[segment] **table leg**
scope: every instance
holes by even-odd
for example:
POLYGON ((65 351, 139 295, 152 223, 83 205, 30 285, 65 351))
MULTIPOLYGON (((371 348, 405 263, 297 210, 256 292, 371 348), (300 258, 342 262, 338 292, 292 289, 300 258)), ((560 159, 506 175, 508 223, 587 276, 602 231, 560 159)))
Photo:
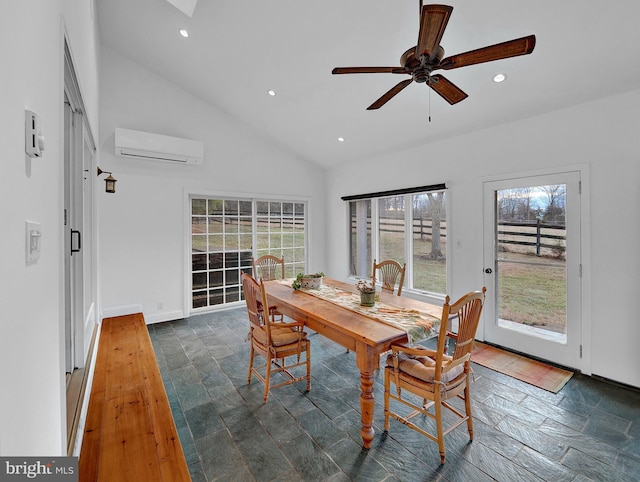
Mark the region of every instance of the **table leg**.
POLYGON ((361 432, 364 448, 370 448, 374 435, 373 422, 375 401, 373 393, 374 379, 374 375, 375 369, 379 367, 379 355, 373 352, 371 347, 362 343, 358 343, 356 347, 356 357, 357 365, 360 370, 361 392, 360 400, 362 425, 361 432))
POLYGON ((373 373, 369 372, 361 372, 361 394, 360 399, 362 423, 361 434, 363 441, 364 448, 370 448, 374 435, 373 422, 373 418, 375 402, 373 392, 373 388, 374 380, 373 373))

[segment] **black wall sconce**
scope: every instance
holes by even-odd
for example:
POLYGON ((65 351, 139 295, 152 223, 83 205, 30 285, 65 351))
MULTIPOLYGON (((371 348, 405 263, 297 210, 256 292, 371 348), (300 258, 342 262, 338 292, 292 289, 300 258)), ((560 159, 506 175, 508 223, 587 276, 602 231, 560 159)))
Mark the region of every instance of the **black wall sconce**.
POLYGON ((103 171, 100 167, 97 167, 97 175, 99 176, 104 173, 105 174, 109 174, 109 176, 105 178, 105 191, 108 193, 115 193, 115 185, 117 181, 113 176, 112 178, 112 173, 107 171, 103 171))

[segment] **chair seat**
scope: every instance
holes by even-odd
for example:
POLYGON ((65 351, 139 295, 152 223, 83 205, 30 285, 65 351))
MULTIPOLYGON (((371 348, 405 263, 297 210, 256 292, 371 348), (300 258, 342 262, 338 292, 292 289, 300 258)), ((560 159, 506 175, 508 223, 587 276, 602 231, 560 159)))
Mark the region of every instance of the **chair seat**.
MULTIPOLYGON (((436 390, 436 387, 439 387, 439 391, 444 401, 450 397, 444 395, 448 392, 452 391, 467 381, 466 373, 463 372, 454 379, 447 383, 436 384, 432 382, 426 382, 423 380, 415 377, 404 372, 399 372, 398 376, 399 380, 397 380, 406 387, 409 385, 415 388, 419 393, 423 394, 428 393, 435 394, 436 390)), ((387 366, 386 369, 393 371, 392 367, 387 366)))
MULTIPOLYGON (((271 336, 272 346, 279 347, 283 347, 287 345, 297 344, 299 339, 306 340, 306 332, 301 332, 289 327, 277 327, 277 325, 272 325, 271 330, 271 336)), ((254 329, 253 337, 261 344, 266 345, 267 343, 267 334, 265 330, 259 329, 254 329)))
MULTIPOLYGON (((425 382, 432 383, 435 376, 435 368, 436 362, 434 358, 426 355, 412 355, 400 352, 398 355, 398 368, 400 371, 425 382)), ((442 373, 441 382, 448 383, 457 378, 464 371, 464 367, 461 363, 448 372, 442 373)), ((443 355, 443 370, 452 359, 452 356, 443 355)), ((394 368, 393 359, 394 355, 390 354, 387 358, 387 367, 394 368)))

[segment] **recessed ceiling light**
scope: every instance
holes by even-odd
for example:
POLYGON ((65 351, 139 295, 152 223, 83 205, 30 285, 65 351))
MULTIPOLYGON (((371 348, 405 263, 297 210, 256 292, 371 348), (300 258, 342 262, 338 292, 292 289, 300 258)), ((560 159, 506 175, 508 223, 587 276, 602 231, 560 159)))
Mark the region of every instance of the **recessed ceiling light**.
POLYGON ((270 96, 274 97, 272 96, 276 96, 276 92, 273 90, 268 90, 267 94, 268 93, 270 96))
POLYGON ((339 142, 343 142, 346 140, 342 137, 338 137, 337 139, 339 142))
POLYGON ((179 32, 182 37, 187 38, 190 36, 188 31, 185 29, 180 29, 179 32))
POLYGON ((495 75, 493 79, 494 82, 499 83, 505 81, 507 77, 506 74, 501 73, 496 75, 495 75))

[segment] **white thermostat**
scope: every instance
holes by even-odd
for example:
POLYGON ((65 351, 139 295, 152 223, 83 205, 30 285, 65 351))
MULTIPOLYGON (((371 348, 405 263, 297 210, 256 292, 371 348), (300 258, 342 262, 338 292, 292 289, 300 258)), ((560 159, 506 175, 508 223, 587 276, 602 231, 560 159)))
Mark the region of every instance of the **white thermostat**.
POLYGON ((41 157, 45 147, 44 138, 41 132, 40 122, 40 118, 38 114, 29 110, 25 110, 25 151, 28 156, 32 158, 35 157, 41 157))

